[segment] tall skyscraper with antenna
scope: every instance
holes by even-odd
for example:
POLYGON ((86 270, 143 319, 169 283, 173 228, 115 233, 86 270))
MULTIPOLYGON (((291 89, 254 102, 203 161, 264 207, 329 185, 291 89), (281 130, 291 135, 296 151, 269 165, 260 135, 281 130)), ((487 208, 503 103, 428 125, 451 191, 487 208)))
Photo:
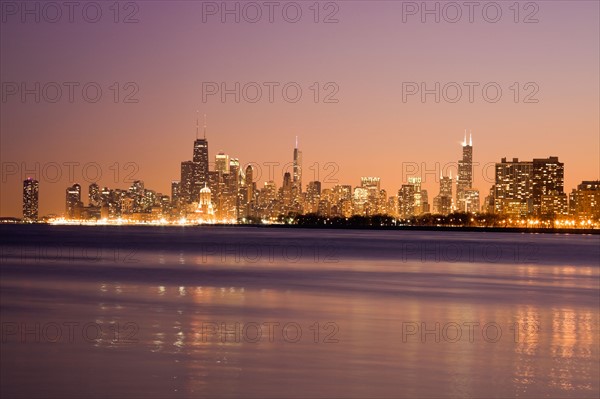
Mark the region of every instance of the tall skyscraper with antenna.
POLYGON ((182 202, 188 204, 199 201, 200 190, 208 183, 209 166, 208 149, 208 142, 206 138, 206 116, 205 116, 203 136, 204 137, 200 138, 198 113, 196 119, 196 137, 194 142, 193 157, 191 161, 185 161, 181 163, 180 196, 182 202))
POLYGON ((208 142, 206 138, 206 114, 204 117, 204 121, 203 138, 199 137, 198 117, 196 120, 196 140, 194 141, 193 162, 197 164, 197 172, 195 178, 196 191, 199 191, 208 181, 209 162, 208 147, 208 142))
POLYGON ((298 136, 296 136, 294 152, 293 153, 293 176, 292 183, 294 191, 294 196, 299 196, 302 192, 302 153, 300 149, 299 151, 298 144, 298 136))
POLYGON ((458 161, 458 169, 456 197, 457 210, 467 212, 468 210, 466 194, 468 190, 472 189, 473 179, 473 153, 472 136, 469 132, 469 140, 467 143, 467 134, 466 129, 462 146, 462 159, 458 161))

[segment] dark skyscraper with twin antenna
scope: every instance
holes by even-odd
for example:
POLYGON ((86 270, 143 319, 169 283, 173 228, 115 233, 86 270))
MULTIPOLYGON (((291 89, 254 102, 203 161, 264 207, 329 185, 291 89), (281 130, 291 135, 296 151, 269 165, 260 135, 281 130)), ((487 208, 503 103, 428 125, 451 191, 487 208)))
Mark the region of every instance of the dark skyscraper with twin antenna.
POLYGON ((457 201, 456 206, 459 211, 467 212, 467 191, 471 189, 473 184, 473 156, 472 135, 469 133, 469 141, 467 142, 466 130, 462 146, 462 159, 458 161, 458 174, 457 178, 456 201, 457 201))
POLYGON ((206 120, 204 124, 203 137, 199 138, 199 126, 197 117, 196 122, 196 138, 194 142, 193 156, 191 161, 185 161, 181 163, 181 183, 180 190, 181 200, 188 204, 199 200, 199 191, 209 182, 209 165, 208 142, 206 138, 206 120))

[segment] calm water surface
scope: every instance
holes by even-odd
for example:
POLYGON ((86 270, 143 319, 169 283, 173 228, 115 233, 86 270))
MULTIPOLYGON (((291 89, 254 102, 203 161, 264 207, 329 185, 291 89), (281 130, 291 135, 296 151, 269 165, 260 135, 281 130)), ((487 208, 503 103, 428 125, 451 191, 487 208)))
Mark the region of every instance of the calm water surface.
POLYGON ((600 236, 398 231, 327 230, 252 228, 0 226, 1 389, 3 397, 309 397, 599 397, 599 305, 600 236))

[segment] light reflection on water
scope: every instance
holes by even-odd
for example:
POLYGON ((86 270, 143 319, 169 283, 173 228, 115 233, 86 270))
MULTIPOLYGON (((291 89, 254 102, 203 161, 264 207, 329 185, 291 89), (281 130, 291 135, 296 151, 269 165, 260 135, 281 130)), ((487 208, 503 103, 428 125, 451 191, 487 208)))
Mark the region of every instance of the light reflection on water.
MULTIPOLYGON (((2 393, 11 396, 45 396, 80 397, 82 392, 93 392, 92 396, 279 397, 598 397, 599 365, 598 265, 574 257, 574 263, 558 265, 541 257, 537 263, 445 262, 405 261, 362 252, 360 256, 347 256, 342 252, 338 263, 316 263, 314 259, 285 263, 280 257, 266 263, 222 261, 221 256, 178 252, 137 252, 138 262, 132 265, 106 262, 89 263, 2 263, 2 322, 45 323, 77 321, 80 326, 92 322, 101 327, 103 334, 89 341, 77 336, 73 343, 21 342, 11 335, 2 345, 2 393), (270 343, 263 323, 298 324, 303 332, 297 343, 285 338, 280 328, 270 343), (263 339, 253 343, 253 336, 236 333, 235 326, 262 325, 263 339), (333 336, 338 342, 324 342, 334 329, 323 329, 328 321, 339 327, 333 336), (407 334, 407 326, 417 326, 426 333, 407 334), (481 327, 491 324, 502 329, 499 337, 494 326, 484 334, 481 327), (462 329, 460 338, 454 341, 457 324, 462 329), (224 322, 226 334, 214 333, 224 322), (465 324, 475 325, 472 338, 465 324)), ((372 232, 353 232, 347 238, 349 246, 356 245, 372 232)), ((566 253, 576 236, 563 243, 566 253)), ((548 240, 543 236, 534 236, 533 240, 548 240)))

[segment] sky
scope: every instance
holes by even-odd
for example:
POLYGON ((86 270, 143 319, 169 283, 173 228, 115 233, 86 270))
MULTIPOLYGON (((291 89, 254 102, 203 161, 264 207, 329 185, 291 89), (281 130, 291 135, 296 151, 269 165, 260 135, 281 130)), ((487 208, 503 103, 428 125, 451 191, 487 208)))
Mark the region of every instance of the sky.
POLYGON ((271 16, 267 2, 239 2, 153 1, 80 3, 73 9, 61 2, 51 4, 0 2, 0 74, 2 85, 0 108, 0 155, 1 159, 0 216, 22 216, 22 181, 31 175, 40 181, 40 216, 64 212, 66 187, 76 182, 85 187, 96 180, 100 186, 127 188, 134 179, 144 180, 146 187, 170 195, 170 182, 180 178, 180 162, 191 159, 198 117, 202 136, 205 116, 210 159, 221 151, 259 169, 260 183, 273 178, 280 187, 285 167, 291 162, 296 135, 303 153, 304 183, 319 179, 327 188, 337 183, 359 185, 361 176, 378 176, 390 196, 412 175, 421 176, 431 199, 439 192, 439 172, 455 173, 465 129, 472 133, 474 150, 474 185, 485 197, 493 184, 493 165, 503 157, 529 159, 556 156, 564 163, 566 193, 582 181, 600 179, 599 1, 478 2, 472 10, 463 2, 344 1, 332 2, 274 2, 271 16))

